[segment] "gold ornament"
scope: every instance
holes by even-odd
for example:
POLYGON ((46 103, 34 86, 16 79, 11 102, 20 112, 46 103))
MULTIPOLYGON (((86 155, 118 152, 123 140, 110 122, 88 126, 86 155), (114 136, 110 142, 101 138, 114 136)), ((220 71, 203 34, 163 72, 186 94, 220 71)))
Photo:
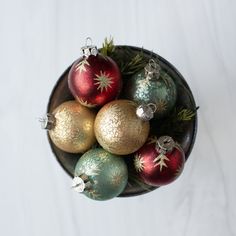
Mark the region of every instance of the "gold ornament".
POLYGON ((114 154, 121 155, 126 155, 132 153, 136 151, 144 144, 147 139, 149 132, 149 122, 141 120, 136 114, 137 104, 131 101, 127 100, 115 100, 105 105, 98 113, 95 120, 94 129, 97 140, 102 147, 109 152, 114 154))
POLYGON ((49 130, 49 135, 53 143, 59 148, 64 151, 71 153, 82 153, 86 151, 91 148, 91 147, 96 141, 94 133, 94 128, 95 112, 83 106, 79 102, 73 101, 67 101, 58 106, 51 114, 47 114, 45 121, 44 128, 49 130))

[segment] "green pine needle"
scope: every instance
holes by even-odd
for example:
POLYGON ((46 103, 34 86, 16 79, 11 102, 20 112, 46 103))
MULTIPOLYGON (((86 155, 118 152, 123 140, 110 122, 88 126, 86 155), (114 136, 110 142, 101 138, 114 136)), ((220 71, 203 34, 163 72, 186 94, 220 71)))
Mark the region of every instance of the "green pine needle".
POLYGON ((103 54, 105 56, 110 56, 114 53, 115 49, 115 47, 114 42, 112 37, 108 38, 110 39, 106 38, 105 38, 104 42, 100 51, 102 55, 103 54))
POLYGON ((196 112, 197 111, 193 111, 189 109, 186 109, 182 108, 181 110, 180 108, 178 112, 177 110, 177 117, 176 117, 178 121, 188 121, 193 120, 191 119, 195 116, 196 112))

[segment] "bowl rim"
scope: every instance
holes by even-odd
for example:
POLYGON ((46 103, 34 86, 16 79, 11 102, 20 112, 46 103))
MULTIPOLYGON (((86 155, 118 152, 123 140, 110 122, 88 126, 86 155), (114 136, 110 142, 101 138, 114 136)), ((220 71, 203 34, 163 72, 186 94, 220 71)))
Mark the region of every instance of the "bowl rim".
MULTIPOLYGON (((150 54, 151 52, 151 55, 159 60, 169 68, 174 71, 181 80, 184 86, 186 87, 190 94, 190 99, 193 106, 197 108, 193 94, 187 82, 180 72, 168 61, 164 58, 158 54, 152 51, 146 49, 142 47, 142 48, 136 46, 122 45, 115 45, 115 47, 124 48, 130 48, 133 50, 138 51, 142 51, 146 54, 150 54)), ((197 110, 193 121, 193 131, 191 137, 190 145, 186 153, 185 154, 186 158, 186 162, 191 153, 196 139, 198 127, 198 117, 197 110)), ((47 105, 47 113, 49 112, 52 100, 52 98, 58 86, 61 81, 68 73, 74 62, 59 76, 50 94, 49 99, 47 105)), ((65 172, 71 177, 73 178, 73 176, 66 168, 58 157, 54 148, 53 149, 53 144, 48 132, 47 133, 47 138, 49 142, 51 150, 55 157, 57 161, 65 172)), ((136 193, 128 193, 124 195, 120 195, 117 197, 129 197, 136 196, 150 192, 158 188, 159 187, 150 187, 150 190, 148 191, 144 189, 136 193)), ((78 59, 74 60, 75 61, 78 59)))

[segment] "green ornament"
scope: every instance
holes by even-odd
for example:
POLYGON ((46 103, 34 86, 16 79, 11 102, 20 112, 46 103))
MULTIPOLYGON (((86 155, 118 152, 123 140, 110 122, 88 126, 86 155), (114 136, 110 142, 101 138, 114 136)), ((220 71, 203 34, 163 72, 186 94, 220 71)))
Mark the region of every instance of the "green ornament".
POLYGON ((128 80, 125 93, 127 98, 136 102, 139 104, 155 104, 156 107, 155 112, 155 118, 161 118, 167 115, 174 106, 176 102, 177 95, 177 91, 176 86, 173 80, 167 72, 162 71, 159 65, 152 59, 148 63, 143 70, 135 74, 128 80))
POLYGON ((119 156, 110 153, 101 148, 96 148, 90 150, 81 156, 75 167, 74 177, 72 187, 78 192, 82 192, 88 197, 95 200, 107 200, 115 197, 119 195, 123 191, 127 184, 128 178, 128 173, 127 166, 123 158, 119 156))

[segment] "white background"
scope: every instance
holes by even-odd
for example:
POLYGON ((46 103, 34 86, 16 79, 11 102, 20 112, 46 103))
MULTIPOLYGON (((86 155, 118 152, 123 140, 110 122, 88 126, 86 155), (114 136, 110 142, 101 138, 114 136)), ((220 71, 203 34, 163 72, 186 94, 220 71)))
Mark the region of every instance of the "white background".
POLYGON ((235 201, 236 189, 235 123, 236 79, 236 0, 230 0, 124 0, 83 1, 75 0, 37 0, 0 0, 0 79, 1 83, 0 106, 0 235, 5 236, 85 236, 120 235, 151 236, 158 235, 167 236, 171 235, 180 236, 231 236, 236 235, 236 205, 235 201), (90 36, 99 48, 105 37, 112 35, 116 44, 136 45, 156 52, 174 64, 187 80, 200 107, 199 114, 199 131, 194 149, 182 175, 175 183, 140 197, 117 199, 104 202, 92 201, 70 190, 71 180, 62 170, 51 153, 45 132, 40 129, 37 118, 45 113, 49 95, 60 74, 78 57, 86 37, 90 36))

